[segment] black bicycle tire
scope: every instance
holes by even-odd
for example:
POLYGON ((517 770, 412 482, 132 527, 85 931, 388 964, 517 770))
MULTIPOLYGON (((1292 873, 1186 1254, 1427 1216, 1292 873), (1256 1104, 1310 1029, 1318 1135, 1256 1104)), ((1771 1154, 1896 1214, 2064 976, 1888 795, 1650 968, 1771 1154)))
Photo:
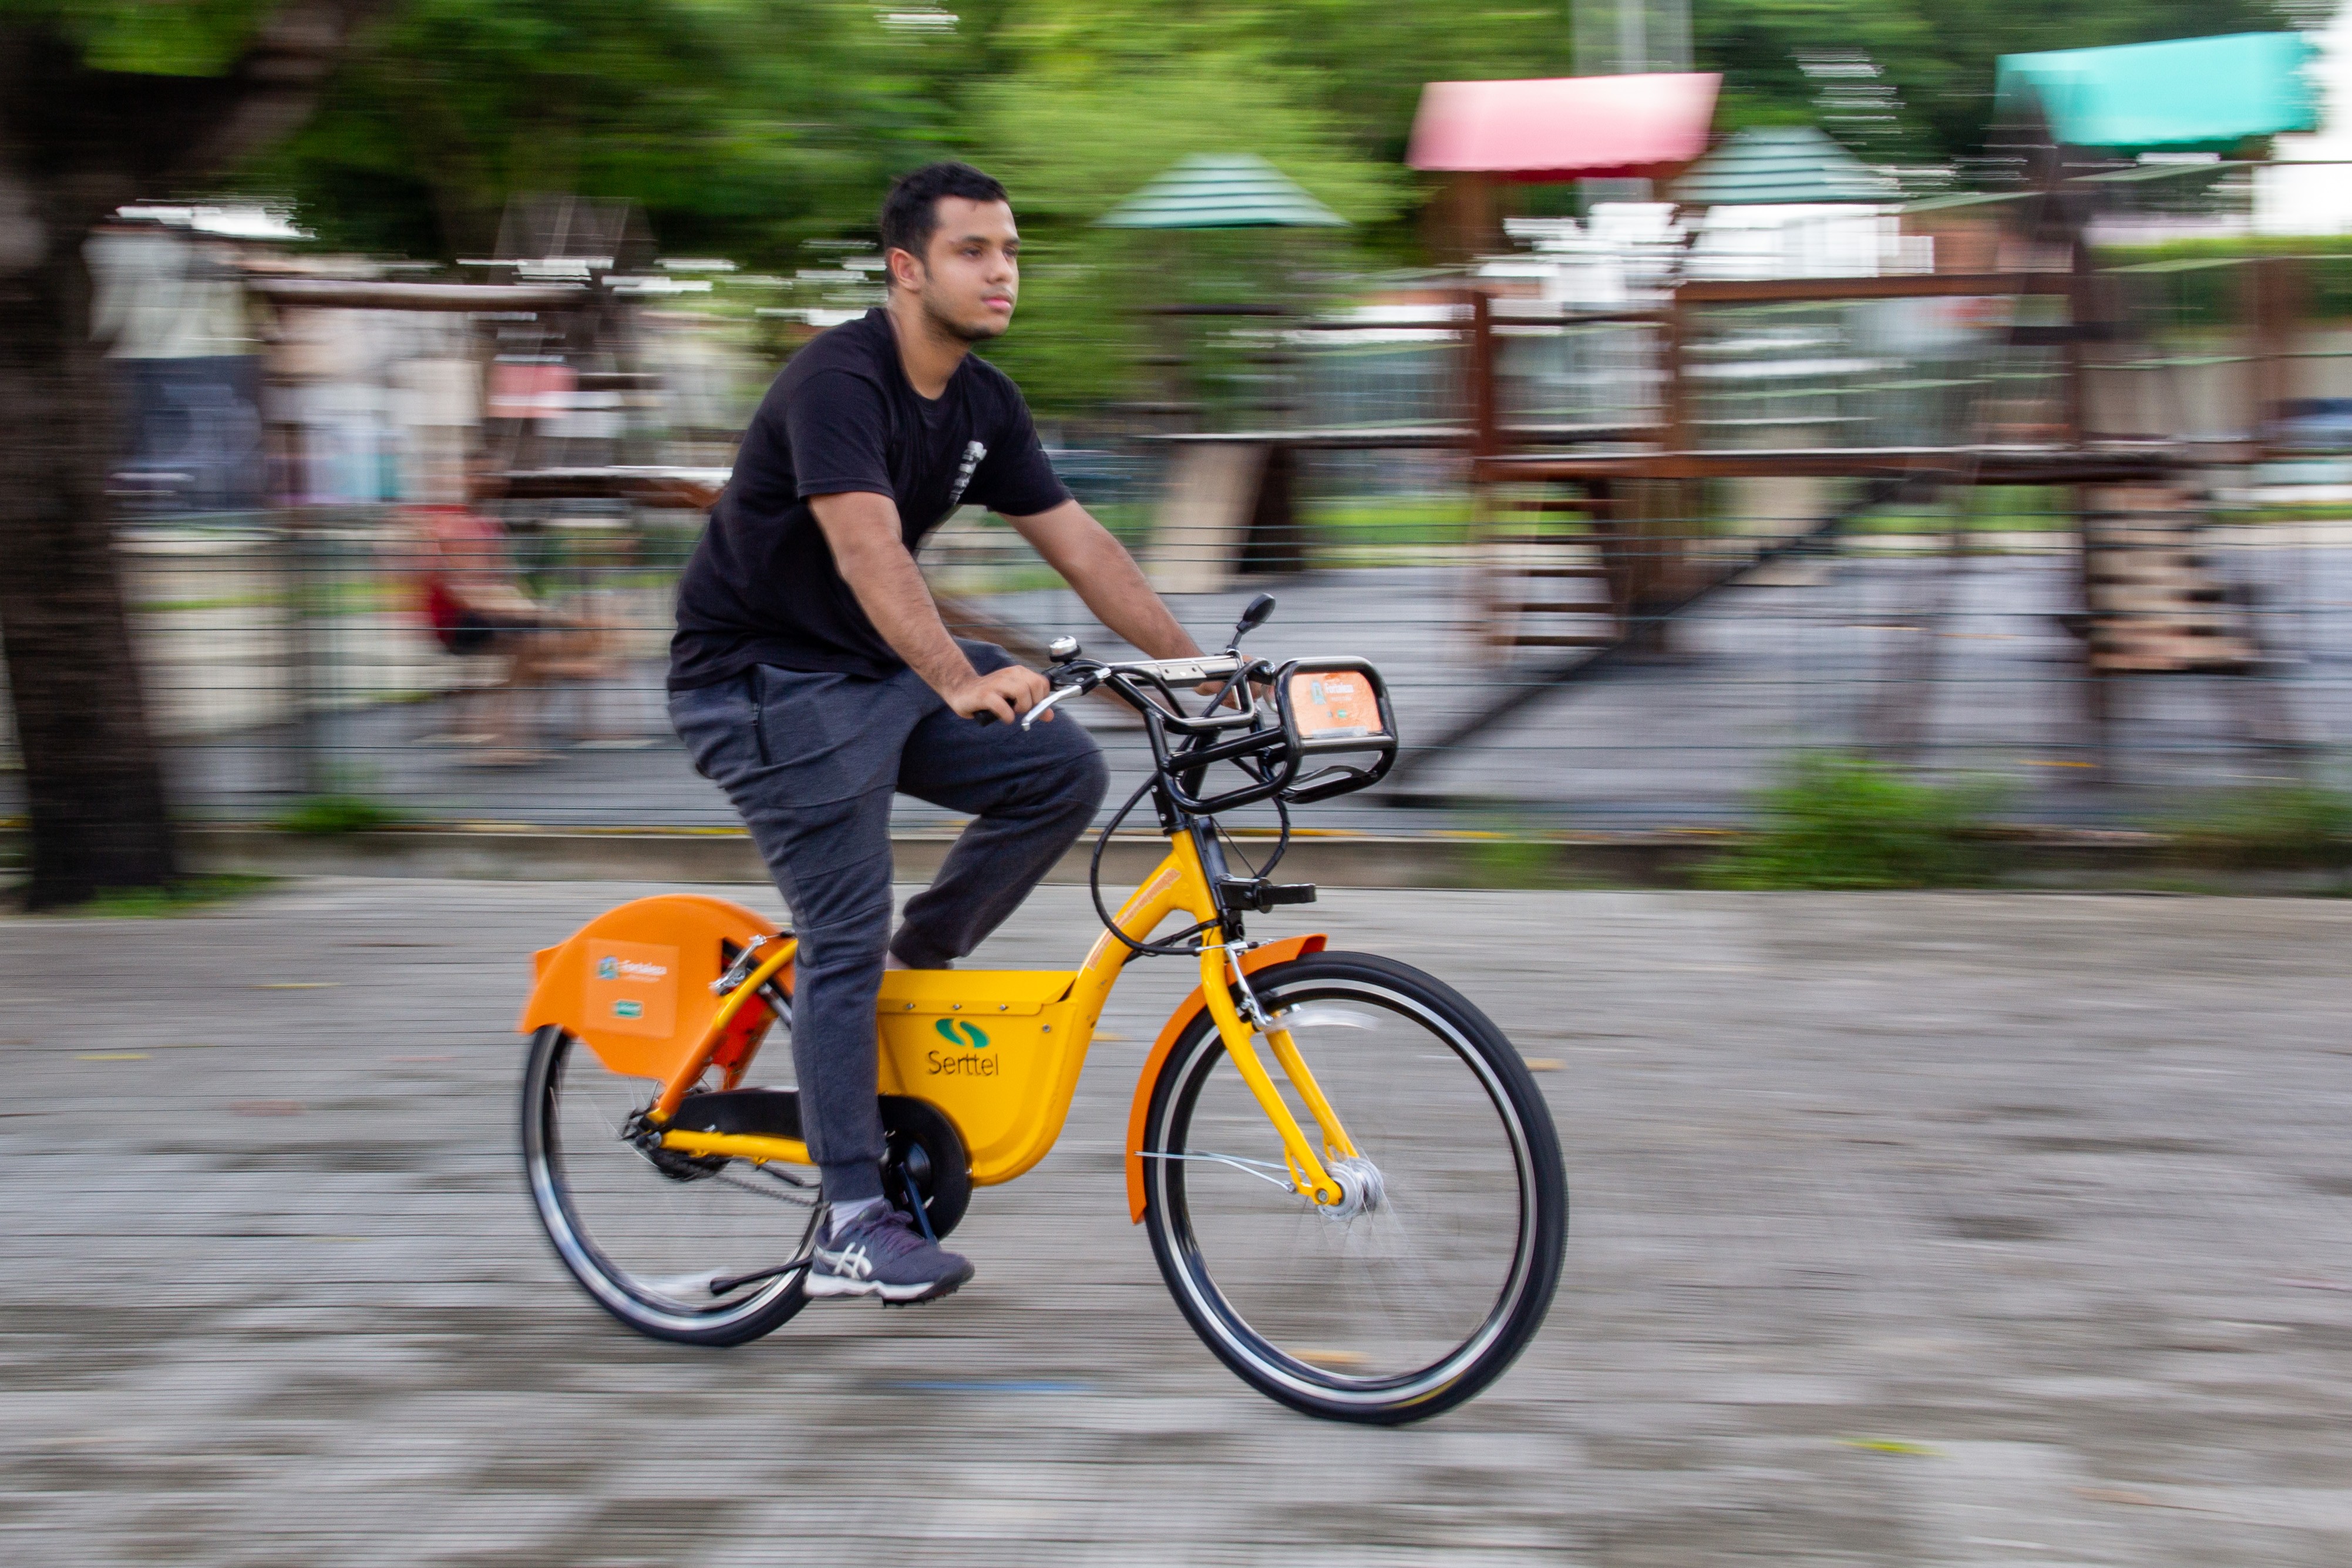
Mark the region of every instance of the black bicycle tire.
POLYGON ((621 1323, 653 1339, 719 1349, 749 1342, 771 1332, 795 1315, 807 1301, 797 1279, 751 1298, 756 1308, 739 1316, 718 1317, 702 1325, 676 1313, 666 1317, 628 1290, 625 1276, 606 1259, 592 1237, 569 1209, 562 1166, 562 1139, 551 1114, 555 1068, 578 1039, 558 1026, 549 1025, 533 1035, 524 1073, 520 1110, 524 1173, 533 1211, 560 1263, 598 1306, 621 1323))
MULTIPOLYGON (((1156 1260, 1177 1307, 1209 1350, 1244 1382, 1270 1398, 1308 1415, 1351 1423, 1391 1426, 1423 1420, 1455 1407, 1489 1387, 1521 1354, 1546 1321, 1564 1260, 1570 1200, 1556 1129, 1545 1100, 1507 1037, 1468 1000, 1433 976, 1395 961, 1359 952, 1323 952, 1258 971, 1250 977, 1254 991, 1269 1005, 1317 981, 1354 982, 1398 991, 1440 1016, 1492 1072, 1492 1085, 1501 1088, 1525 1142, 1523 1178, 1531 1194, 1533 1214, 1514 1259, 1515 1296, 1485 1348, 1433 1387, 1408 1389, 1395 1400, 1381 1400, 1295 1361, 1276 1373, 1253 1358, 1233 1331, 1239 1314, 1225 1321, 1203 1305, 1203 1298, 1223 1296, 1192 1260, 1199 1255, 1183 1231, 1181 1162, 1146 1158, 1144 1222, 1156 1260)), ((1172 1100, 1224 1051, 1205 1009, 1178 1038, 1152 1086, 1142 1146, 1146 1154, 1164 1152, 1172 1100)))

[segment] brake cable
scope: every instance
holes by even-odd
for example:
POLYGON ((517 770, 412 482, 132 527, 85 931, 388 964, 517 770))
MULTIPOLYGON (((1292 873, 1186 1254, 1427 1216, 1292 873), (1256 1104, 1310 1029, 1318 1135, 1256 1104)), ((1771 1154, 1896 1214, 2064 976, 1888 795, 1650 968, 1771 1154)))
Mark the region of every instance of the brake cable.
POLYGON ((1206 932, 1216 921, 1200 921, 1160 942, 1139 942, 1127 935, 1105 903, 1101 887, 1101 865, 1104 852, 1114 833, 1158 780, 1157 772, 1131 795, 1098 835, 1090 860, 1089 890, 1095 910, 1104 928, 1135 954, 1150 956, 1194 956, 1198 947, 1178 945, 1187 939, 1206 932))
MULTIPOLYGON (((1106 904, 1101 889, 1101 868, 1104 852, 1115 833, 1160 777, 1157 768, 1152 775, 1145 780, 1118 810, 1098 835, 1090 858, 1088 883, 1091 900, 1103 928, 1135 954, 1150 956, 1194 956, 1200 951, 1198 943, 1184 945, 1188 939, 1202 935, 1219 922, 1202 921, 1160 942, 1139 942, 1126 933, 1106 904)), ((1278 794, 1271 797, 1280 826, 1273 854, 1262 868, 1250 868, 1253 879, 1263 880, 1283 858, 1293 833, 1288 805, 1278 794)), ((1205 712, 1213 714, 1243 684, 1261 662, 1242 660, 1208 703, 1205 712)), ((1263 758, 1243 755, 1226 759, 1259 783, 1267 782, 1263 758)), ((1212 828, 1248 865, 1232 834, 1213 820, 1212 828)), ((1181 760, 1181 751, 1171 762, 1181 760)))
POLYGON ((1255 879, 1263 880, 1268 878, 1284 857, 1291 837, 1291 822, 1287 805, 1278 795, 1270 798, 1278 817, 1278 837, 1272 854, 1263 866, 1252 865, 1239 840, 1220 823, 1215 830, 1234 858, 1238 859, 1255 879))

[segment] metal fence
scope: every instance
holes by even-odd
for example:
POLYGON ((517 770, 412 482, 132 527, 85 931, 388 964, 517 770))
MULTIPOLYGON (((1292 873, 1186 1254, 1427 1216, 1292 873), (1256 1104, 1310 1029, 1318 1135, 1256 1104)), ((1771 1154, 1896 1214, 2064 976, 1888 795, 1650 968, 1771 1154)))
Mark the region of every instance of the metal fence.
MULTIPOLYGON (((2141 278, 2162 303, 2136 342, 2102 346, 2089 369, 2088 407, 2117 431, 2208 440, 2267 434, 2266 462, 2179 475, 2171 510, 2098 486, 1944 483, 1873 496, 1859 480, 1826 475, 1709 479, 1656 491, 1612 547, 1599 514, 1538 489, 1472 485, 1463 441, 1337 438, 1462 420, 1462 326, 1452 318, 1295 333, 1305 423, 1335 437, 1291 453, 1292 571, 1252 580, 1216 561, 1213 589, 1175 595, 1179 615, 1213 645, 1252 592, 1271 588, 1283 606, 1251 646, 1272 655, 1355 654, 1378 662, 1394 688, 1411 763, 1400 784, 1318 807, 1303 826, 1389 832, 1720 826, 1743 819, 1795 752, 1864 751, 1945 777, 1990 780, 2018 819, 2121 823, 2163 815, 2190 791, 2256 781, 2333 777, 2352 733, 2352 472, 2346 468, 2351 330, 2324 320, 2266 355, 2224 342, 2189 275, 2141 278), (2213 642, 2205 658, 2110 660, 2105 679, 2085 673, 2103 636, 2136 616, 2213 642), (1628 551, 1702 571, 1703 591, 1609 601, 1628 551), (1558 647, 1519 638, 1497 575, 1586 613, 1554 610, 1558 647), (2283 428, 2250 433, 2233 409, 2284 410, 2283 428)), ((180 809, 194 818, 268 821, 319 795, 363 796, 421 821, 728 826, 732 811, 689 767, 667 729, 663 686, 674 584, 701 524, 698 514, 609 502, 505 502, 500 574, 545 619, 541 631, 473 640, 431 616, 431 560, 417 510, 394 504, 147 520, 122 547, 139 652, 180 809)), ((2019 341, 2011 305, 1902 300, 1706 310, 1686 322, 1686 426, 1707 449, 1897 447, 2046 438, 2064 391, 2064 351, 2019 341)), ((1521 318, 1497 327, 1497 385, 1507 426, 1585 431, 1591 451, 1664 418, 1654 321, 1521 318)), ((1031 645, 1072 631, 1097 652, 1118 646, 1002 523, 963 516, 934 538, 926 565, 967 626, 1031 645)), ((1168 446, 1097 444, 1064 463, 1075 484, 1160 571, 1187 553, 1158 521, 1168 446)), ((1080 705, 1123 779, 1139 777, 1141 734, 1108 706, 1080 705)), ((908 826, 946 822, 935 808, 901 801, 908 826)))
MULTIPOLYGON (((1176 600, 1180 615, 1209 644, 1260 585, 1278 592, 1283 608, 1254 643, 1268 654, 1354 654, 1375 659, 1392 681, 1409 749, 1507 695, 1528 700, 1446 753, 1419 762, 1404 805, 1387 790, 1318 807, 1307 826, 1391 831, 1716 826, 1741 819, 1791 752, 1866 751, 1941 774, 2000 780, 2012 815, 2041 821, 2113 822, 2160 811, 2183 790, 2329 773, 2352 734, 2352 525, 2244 506, 2196 527, 2193 546, 2251 654, 2243 673, 2151 674, 2111 680, 2113 713, 2095 723, 2084 668, 2077 521, 2054 491, 1985 489, 1931 508, 1884 508, 1760 567, 1651 627, 1646 646, 1572 675, 1491 644, 1479 619, 1480 559, 1433 493, 1424 514, 1367 522, 1364 508, 1398 499, 1322 483, 1307 465, 1309 550, 1326 516, 1339 563, 1176 600), (1393 563, 1347 564, 1367 542, 1386 536, 1393 563)), ((505 644, 457 651, 426 618, 409 531, 395 510, 149 533, 128 546, 139 648, 182 809, 205 819, 267 820, 321 794, 370 797, 417 820, 723 826, 734 819, 719 794, 694 775, 667 730, 662 692, 672 584, 692 536, 686 519, 517 529, 521 581, 578 649, 520 679, 505 644)), ((1070 630, 1106 652, 1117 644, 997 525, 962 521, 944 532, 931 565, 953 604, 1038 638, 1070 630)), ((1139 778, 1141 735, 1106 705, 1081 705, 1122 777, 1139 778)), ((1700 547, 1717 534, 1657 535, 1659 549, 1700 547)), ((919 803, 901 802, 909 826, 947 820, 919 803)))

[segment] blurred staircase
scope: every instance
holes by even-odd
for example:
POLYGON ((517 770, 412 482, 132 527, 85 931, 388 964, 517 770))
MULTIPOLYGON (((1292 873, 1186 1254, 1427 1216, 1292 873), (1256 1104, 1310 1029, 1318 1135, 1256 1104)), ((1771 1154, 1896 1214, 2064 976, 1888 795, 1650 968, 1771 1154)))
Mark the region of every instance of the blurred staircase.
POLYGON ((2189 494, 2172 486, 2105 486, 2090 490, 2082 521, 2085 607, 2084 632, 2094 673, 2245 673, 2256 661, 2257 650, 2245 608, 2214 570, 2210 555, 2199 546, 2202 515, 2189 494))
POLYGON ((1473 526, 1474 559, 1476 563, 1475 635, 1490 659, 1507 660, 1515 649, 1604 648, 1621 642, 1626 632, 1627 585, 1612 570, 1608 536, 1615 526, 1616 501, 1600 486, 1586 486, 1581 493, 1496 495, 1488 501, 1489 516, 1473 526))

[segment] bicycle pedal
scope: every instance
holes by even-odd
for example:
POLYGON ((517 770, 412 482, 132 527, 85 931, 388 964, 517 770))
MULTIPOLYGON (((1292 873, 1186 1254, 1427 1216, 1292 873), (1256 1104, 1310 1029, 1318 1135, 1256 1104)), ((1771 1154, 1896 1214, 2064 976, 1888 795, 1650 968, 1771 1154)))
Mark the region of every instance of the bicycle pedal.
POLYGON ((919 1307, 946 1300, 958 1292, 961 1287, 958 1285, 926 1295, 908 1300, 892 1300, 886 1298, 880 1300, 880 1305, 887 1310, 898 1310, 919 1307))

